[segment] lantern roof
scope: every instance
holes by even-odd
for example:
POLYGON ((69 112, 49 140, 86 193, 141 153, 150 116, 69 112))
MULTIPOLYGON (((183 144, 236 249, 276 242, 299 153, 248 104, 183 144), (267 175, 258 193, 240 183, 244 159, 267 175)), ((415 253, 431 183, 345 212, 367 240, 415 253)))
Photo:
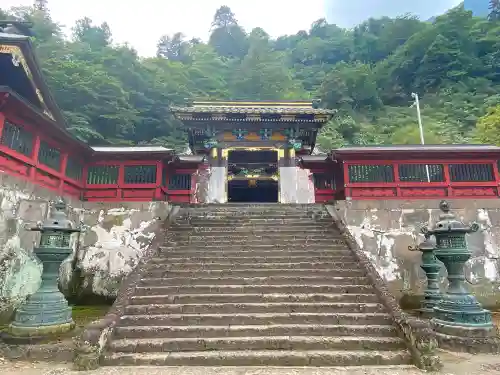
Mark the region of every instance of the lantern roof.
POLYGON ((464 224, 463 222, 457 219, 455 215, 450 212, 450 204, 444 200, 440 202, 439 208, 442 212, 439 217, 439 221, 435 223, 433 228, 429 233, 436 235, 447 233, 451 234, 456 233, 463 233, 463 234, 477 231, 479 228, 478 224, 476 223, 469 225, 464 224))
POLYGON ((47 232, 48 231, 61 232, 68 233, 81 232, 81 228, 74 228, 72 221, 68 219, 66 212, 67 204, 63 199, 59 197, 52 205, 52 209, 47 219, 42 223, 41 223, 34 228, 31 228, 31 231, 47 232))

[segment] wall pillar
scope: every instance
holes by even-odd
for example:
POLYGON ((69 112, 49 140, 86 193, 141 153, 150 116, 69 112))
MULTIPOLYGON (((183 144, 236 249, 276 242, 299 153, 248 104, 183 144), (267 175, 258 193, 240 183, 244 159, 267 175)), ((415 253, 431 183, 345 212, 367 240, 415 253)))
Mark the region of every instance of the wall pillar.
POLYGON ((295 150, 292 148, 279 149, 279 157, 278 161, 279 171, 279 181, 280 195, 279 199, 280 203, 299 203, 297 193, 297 187, 298 179, 296 162, 295 157, 295 150))
POLYGON ((210 166, 210 175, 208 185, 208 190, 207 203, 227 203, 227 152, 220 148, 212 148, 208 161, 210 166))

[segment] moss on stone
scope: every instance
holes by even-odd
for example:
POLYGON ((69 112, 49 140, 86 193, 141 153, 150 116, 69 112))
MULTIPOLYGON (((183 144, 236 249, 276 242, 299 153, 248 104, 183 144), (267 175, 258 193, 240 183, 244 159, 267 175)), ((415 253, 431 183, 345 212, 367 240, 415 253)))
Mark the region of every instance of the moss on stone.
POLYGON ((109 305, 105 305, 89 306, 87 305, 81 306, 73 306, 72 313, 73 318, 77 326, 83 326, 89 323, 102 317, 106 314, 110 307, 109 305))
MULTIPOLYGON (((58 343, 69 340, 81 333, 84 327, 91 322, 105 316, 110 307, 109 305, 103 305, 91 306, 87 305, 81 306, 77 305, 72 307, 72 314, 75 325, 75 329, 69 332, 67 332, 50 336, 37 343, 42 344, 58 343)), ((8 324, 0 325, 0 331, 6 331, 8 328, 8 324)))
POLYGON ((405 294, 400 298, 399 303, 401 309, 406 310, 415 310, 420 308, 423 297, 422 295, 409 294, 405 294))

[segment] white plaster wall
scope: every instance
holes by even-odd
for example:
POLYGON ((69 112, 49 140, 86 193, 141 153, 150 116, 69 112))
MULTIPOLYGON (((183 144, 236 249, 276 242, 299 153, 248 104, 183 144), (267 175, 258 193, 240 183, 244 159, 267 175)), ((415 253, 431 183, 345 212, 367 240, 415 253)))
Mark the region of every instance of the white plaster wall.
POLYGON ((206 203, 226 203, 227 201, 226 187, 227 183, 227 167, 211 167, 211 171, 209 180, 208 185, 208 199, 206 203))
MULTIPOLYGON (((398 202, 394 201, 353 201, 349 202, 338 202, 335 208, 347 225, 351 233, 380 274, 389 283, 395 295, 421 293, 426 283, 425 273, 420 269, 421 253, 409 251, 407 246, 415 246, 424 239, 420 231, 422 226, 430 227, 438 220, 440 213, 439 209, 430 207, 438 207, 439 201, 398 202)), ((483 200, 481 201, 451 201, 452 211, 466 223, 476 222, 481 225, 479 232, 468 235, 468 245, 472 252, 472 257, 465 267, 467 278, 472 283, 467 285, 487 305, 495 305, 500 302, 499 247, 500 225, 500 205, 498 201, 483 200)), ((443 267, 442 276, 443 288, 446 284, 446 272, 443 267)))

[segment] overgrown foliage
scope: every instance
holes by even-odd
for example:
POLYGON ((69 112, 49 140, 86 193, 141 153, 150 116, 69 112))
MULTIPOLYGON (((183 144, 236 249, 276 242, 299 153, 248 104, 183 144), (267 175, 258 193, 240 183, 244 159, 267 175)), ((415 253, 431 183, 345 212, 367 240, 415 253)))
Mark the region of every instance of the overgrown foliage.
POLYGON ((70 131, 78 137, 91 143, 134 144, 159 144, 182 148, 185 143, 184 134, 180 125, 167 110, 170 104, 183 102, 184 98, 273 100, 321 98, 327 107, 338 109, 338 115, 323 129, 318 143, 324 150, 347 144, 399 144, 420 143, 415 108, 410 108, 412 91, 420 95, 426 143, 500 142, 499 132, 500 76, 500 25, 498 0, 491 0, 491 13, 488 19, 476 18, 459 6, 430 23, 410 17, 370 19, 351 30, 342 29, 323 20, 316 21, 309 30, 273 39, 259 27, 247 33, 238 23, 236 17, 226 5, 218 9, 215 15, 208 44, 197 39, 187 40, 181 32, 159 38, 157 56, 143 59, 128 45, 113 45, 111 31, 107 24, 96 25, 87 17, 76 22, 70 41, 64 38, 59 27, 51 18, 46 1, 37 0, 33 7, 12 9, 5 13, 9 17, 34 22, 35 42, 44 72, 59 104, 67 118, 70 131))

